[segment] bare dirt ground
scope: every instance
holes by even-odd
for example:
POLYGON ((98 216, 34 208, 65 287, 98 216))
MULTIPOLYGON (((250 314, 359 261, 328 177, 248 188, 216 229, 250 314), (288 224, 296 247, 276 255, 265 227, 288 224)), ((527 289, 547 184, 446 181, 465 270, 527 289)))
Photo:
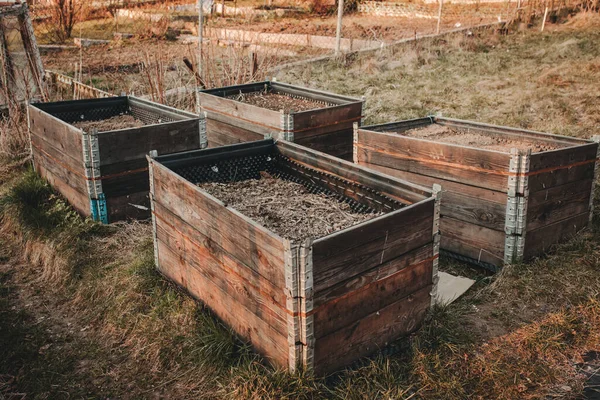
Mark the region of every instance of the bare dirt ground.
POLYGON ((85 121, 77 122, 73 123, 74 126, 87 132, 89 132, 94 129, 99 132, 131 128, 135 128, 144 126, 144 123, 131 115, 120 115, 103 120, 95 121, 85 121))
POLYGON ((522 150, 530 149, 534 152, 540 152, 558 149, 562 146, 549 143, 540 142, 536 142, 525 140, 511 139, 501 135, 479 133, 467 130, 456 129, 441 125, 436 124, 432 124, 425 127, 413 129, 399 133, 400 135, 446 143, 475 147, 483 149, 505 152, 509 152, 514 148, 522 150))
POLYGON ((283 110, 287 113, 291 111, 300 112, 327 107, 327 104, 309 99, 299 98, 292 97, 284 94, 273 93, 255 92, 230 96, 229 98, 235 100, 271 110, 278 111, 283 110))
POLYGON ((310 193, 304 185, 273 177, 263 171, 261 180, 248 180, 232 183, 204 183, 199 186, 231 207, 285 238, 298 241, 308 238, 319 238, 376 217, 380 213, 358 213, 352 210, 350 206, 329 195, 310 193))

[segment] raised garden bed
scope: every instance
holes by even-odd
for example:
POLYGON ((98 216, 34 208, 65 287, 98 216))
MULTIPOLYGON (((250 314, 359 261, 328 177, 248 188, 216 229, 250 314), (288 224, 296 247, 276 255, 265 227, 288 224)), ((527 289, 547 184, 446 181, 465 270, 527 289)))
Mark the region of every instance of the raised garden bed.
POLYGON ((441 248, 448 254, 493 270, 503 265, 527 260, 540 255, 549 250, 551 246, 568 238, 587 226, 591 218, 593 192, 598 151, 598 142, 458 120, 434 117, 356 128, 354 142, 354 162, 409 181, 428 185, 434 183, 441 184, 444 194, 441 211, 441 248))
POLYGON ((110 98, 33 104, 28 106, 32 155, 36 171, 45 178, 81 213, 106 223, 129 218, 144 218, 150 216, 148 192, 149 188, 148 172, 146 156, 150 150, 156 150, 163 154, 198 149, 206 146, 205 122, 196 115, 133 97, 114 97, 110 98))
POLYGON ((150 168, 156 263, 160 272, 210 307, 219 317, 275 365, 293 370, 300 366, 322 374, 334 371, 384 346, 390 341, 416 330, 422 322, 436 288, 437 274, 439 199, 436 191, 396 179, 285 141, 265 140, 217 148, 149 158, 150 168))
POLYGON ((263 139, 269 137, 291 141, 322 152, 348 160, 352 159, 352 123, 361 121, 363 104, 362 100, 276 82, 267 81, 200 91, 201 109, 207 113, 207 130, 209 147, 213 147, 263 139))

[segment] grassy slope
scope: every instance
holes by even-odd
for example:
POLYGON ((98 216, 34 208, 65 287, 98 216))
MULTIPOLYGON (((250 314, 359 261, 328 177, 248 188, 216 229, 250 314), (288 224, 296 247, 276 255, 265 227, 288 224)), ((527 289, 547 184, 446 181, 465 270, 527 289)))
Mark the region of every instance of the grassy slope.
POLYGON ((423 41, 418 45, 406 45, 372 55, 365 55, 340 62, 332 62, 298 68, 281 74, 279 78, 284 81, 298 82, 343 94, 366 97, 366 123, 379 123, 439 113, 449 117, 469 119, 569 135, 587 137, 600 125, 600 22, 597 17, 580 17, 562 26, 552 26, 543 33, 532 31, 505 36, 487 35, 469 37, 457 35, 443 39, 423 41))
MULTIPOLYGON (((508 268, 496 279, 483 278, 470 295, 452 306, 435 310, 417 336, 395 343, 396 355, 380 355, 338 375, 318 380, 300 375, 289 375, 266 367, 203 307, 163 280, 154 270, 149 225, 141 223, 103 227, 79 218, 33 174, 19 170, 0 178, 0 249, 0 398, 16 392, 35 398, 87 397, 142 398, 161 396, 173 398, 467 398, 539 398, 549 393, 568 397, 580 392, 583 383, 576 364, 587 350, 600 348, 597 326, 600 322, 598 259, 600 255, 600 235, 592 231, 560 247, 554 256, 525 265, 508 268)), ((597 50, 585 44, 598 39, 598 32, 558 32, 551 35, 530 34, 447 44, 429 44, 417 49, 352 62, 347 73, 335 63, 288 74, 324 80, 315 83, 346 93, 363 94, 370 86, 379 88, 367 101, 379 120, 422 115, 425 111, 454 110, 452 116, 507 123, 517 118, 510 110, 525 109, 521 121, 531 121, 529 127, 556 131, 567 119, 563 113, 553 117, 561 100, 586 106, 565 129, 583 135, 597 117, 589 112, 599 105, 588 98, 599 94, 597 81, 582 72, 564 77, 574 82, 566 86, 534 81, 544 68, 524 71, 524 66, 536 64, 522 56, 541 51, 543 42, 554 48, 575 38, 576 46, 567 45, 569 58, 554 58, 553 69, 579 62, 577 71, 599 63, 597 50), (525 79, 523 85, 547 89, 543 97, 530 88, 522 98, 506 88, 516 98, 499 106, 496 90, 477 89, 476 82, 504 80, 509 87, 521 87, 507 80, 515 75, 525 79), (507 48, 517 55, 499 67, 507 48), (429 97, 412 87, 418 83, 436 96, 429 97), (478 114, 470 114, 473 104, 480 104, 478 114), (403 62, 393 69, 387 69, 392 62, 403 62), (534 108, 544 114, 539 117, 529 109, 534 108), (495 49, 488 46, 491 39, 497 43, 495 49), (419 106, 405 110, 406 103, 419 106), (429 84, 437 76, 445 77, 429 84), (425 98, 435 98, 425 105, 425 98)))

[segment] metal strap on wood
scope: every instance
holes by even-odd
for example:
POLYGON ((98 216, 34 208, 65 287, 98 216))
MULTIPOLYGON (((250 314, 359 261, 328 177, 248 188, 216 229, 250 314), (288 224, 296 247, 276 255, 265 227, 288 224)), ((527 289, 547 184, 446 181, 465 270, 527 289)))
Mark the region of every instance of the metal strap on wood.
POLYGON ((207 126, 206 128, 207 112, 202 112, 198 115, 200 115, 199 124, 199 139, 200 149, 204 149, 204 148, 208 147, 207 126))
POLYGON ((298 267, 299 249, 298 245, 293 245, 287 239, 284 243, 285 252, 284 269, 286 288, 285 287, 287 316, 288 338, 288 366, 290 371, 296 371, 302 359, 303 350, 301 341, 299 317, 300 303, 298 300, 299 288, 298 280, 299 276, 298 267))
POLYGON ((314 367, 314 349, 315 345, 314 330, 313 301, 314 297, 313 280, 313 252, 312 241, 309 237, 300 245, 299 262, 299 269, 298 267, 299 276, 300 314, 300 338, 302 345, 302 364, 305 369, 312 371, 314 367))
POLYGON ((155 267, 160 270, 159 260, 158 245, 157 228, 157 224, 155 210, 155 190, 154 186, 153 163, 153 159, 158 156, 157 150, 151 150, 147 158, 149 165, 148 169, 149 175, 149 195, 151 210, 151 216, 153 228, 153 237, 154 257, 155 267))
POLYGON ((511 149, 511 157, 510 161, 507 194, 507 201, 505 227, 505 241, 504 260, 505 264, 510 264, 522 261, 525 243, 527 205, 529 192, 528 185, 528 181, 531 150, 523 151, 516 149, 511 149))
POLYGON ((598 178, 599 167, 600 151, 600 134, 592 137, 593 141, 599 144, 597 150, 596 162, 595 164, 591 191, 589 203, 589 225, 591 226, 593 220, 594 210, 594 201, 596 185, 596 182, 598 178))
POLYGON ((432 232, 433 244, 433 258, 432 279, 432 289, 430 293, 432 307, 436 301, 439 278, 438 273, 439 257, 438 257, 440 249, 440 205, 442 197, 442 187, 438 184, 434 184, 432 188, 433 196, 435 199, 433 226, 432 232))
POLYGON ((358 153, 359 134, 358 133, 359 128, 359 124, 355 122, 353 125, 353 159, 352 159, 355 164, 359 164, 358 153))
POLYGON ((102 185, 100 169, 100 165, 99 144, 96 129, 89 133, 82 131, 83 162, 86 178, 86 182, 88 193, 90 200, 90 208, 93 220, 108 224, 108 213, 106 199, 102 189, 102 185))

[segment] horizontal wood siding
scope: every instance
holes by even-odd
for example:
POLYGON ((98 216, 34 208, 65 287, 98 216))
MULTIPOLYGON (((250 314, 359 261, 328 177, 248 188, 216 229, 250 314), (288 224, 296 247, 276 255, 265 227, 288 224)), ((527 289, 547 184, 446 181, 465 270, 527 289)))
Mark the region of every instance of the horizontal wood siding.
POLYGON ((208 139, 209 147, 215 147, 264 139, 264 134, 242 128, 223 122, 209 118, 206 122, 207 135, 208 139))
POLYGON ((507 197, 506 192, 499 192, 463 184, 425 176, 391 168, 361 162, 361 165, 395 177, 428 186, 438 183, 442 186, 441 215, 496 230, 504 231, 506 212, 507 197))
POLYGON ((564 219, 527 232, 525 238, 525 245, 524 258, 528 259, 542 255, 554 245, 560 242, 570 239, 578 232, 588 226, 589 220, 589 211, 584 213, 569 217, 564 219))
POLYGON ((362 114, 362 102, 347 104, 324 108, 292 113, 294 133, 294 139, 305 139, 313 136, 317 136, 341 130, 353 130, 353 123, 360 122, 362 114))
POLYGON ((318 151, 338 157, 342 159, 352 161, 352 150, 353 146, 352 142, 353 138, 353 130, 351 126, 349 128, 342 130, 324 134, 302 138, 295 138, 294 142, 312 149, 318 151))
POLYGON ((313 245, 313 260, 315 296, 315 304, 319 303, 318 297, 321 291, 331 287, 412 250, 431 242, 432 238, 434 200, 432 199, 389 214, 315 241, 313 245))
POLYGON ((435 259, 433 240, 433 227, 435 202, 432 198, 358 226, 318 240, 313 243, 313 280, 314 290, 313 309, 315 345, 315 368, 322 373, 331 371, 347 362, 369 354, 392 339, 416 329, 430 303, 429 291, 433 282, 433 267, 435 259))
MULTIPOLYGON (((213 120, 227 124, 263 135, 268 134, 272 134, 275 138, 281 131, 281 112, 270 110, 252 105, 221 97, 205 93, 200 92, 200 101, 202 110, 206 112, 208 120, 213 120)), ((210 132, 207 127, 207 131, 210 136, 210 132)))
POLYGON ((587 226, 589 220, 590 204, 590 196, 592 196, 594 172, 598 147, 598 143, 590 143, 571 148, 567 148, 531 155, 528 182, 530 192, 527 207, 527 217, 524 258, 527 259, 542 255, 555 244, 570 238, 576 233, 587 226))
POLYGON ((186 289, 195 297, 204 302, 243 338, 251 342, 258 351, 279 366, 288 366, 288 337, 284 271, 285 245, 284 241, 236 212, 227 208, 219 201, 156 162, 152 162, 154 181, 154 207, 158 245, 158 266, 160 271, 186 289))
POLYGON ((90 215, 90 204, 83 160, 82 133, 73 127, 30 105, 29 114, 32 155, 36 172, 50 183, 77 211, 85 216, 90 215))
POLYGON ((199 120, 186 120, 154 125, 150 125, 137 128, 103 132, 97 134, 100 153, 101 166, 135 160, 145 160, 146 155, 152 150, 157 150, 158 154, 167 154, 200 148, 199 120))
POLYGON ((392 340, 415 331, 420 327, 430 304, 430 293, 432 286, 430 285, 358 320, 353 323, 315 341, 314 361, 316 374, 325 374, 336 370, 347 365, 361 357, 371 354, 382 348, 392 340))
POLYGON ((482 261, 497 266, 502 266, 504 261, 505 239, 505 232, 494 230, 452 218, 443 216, 440 220, 441 244, 442 249, 466 256, 478 261, 482 261))
POLYGON ((395 169, 399 169, 413 173, 460 183, 496 191, 506 191, 510 159, 510 155, 501 153, 410 138, 395 134, 372 132, 358 129, 355 147, 359 164, 366 163, 395 169))
POLYGON ((562 220, 585 212, 589 210, 589 204, 592 188, 592 180, 588 179, 589 180, 577 181, 546 189, 530 194, 527 212, 527 231, 535 230, 562 220))

